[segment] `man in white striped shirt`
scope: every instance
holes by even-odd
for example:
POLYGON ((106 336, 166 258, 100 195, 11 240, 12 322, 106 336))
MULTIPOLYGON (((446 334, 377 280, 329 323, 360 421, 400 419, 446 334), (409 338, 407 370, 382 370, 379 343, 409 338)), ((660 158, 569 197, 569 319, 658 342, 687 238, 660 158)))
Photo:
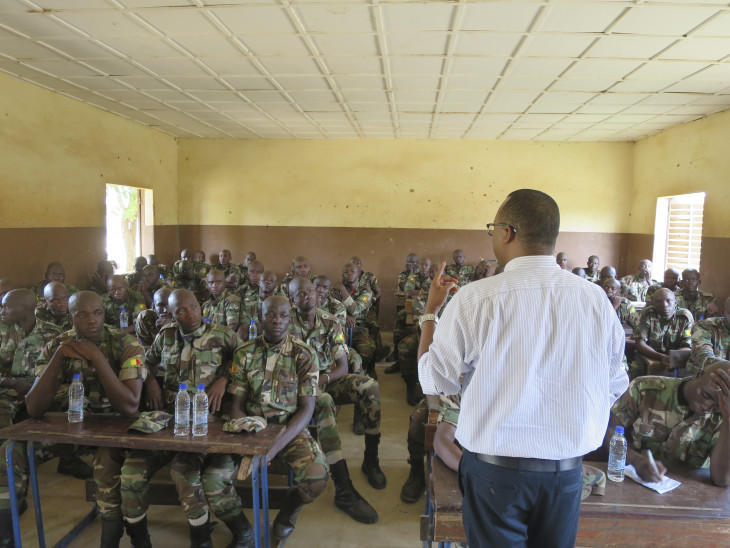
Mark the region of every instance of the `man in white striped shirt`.
POLYGON ((601 445, 608 422, 610 408, 628 387, 628 378, 620 362, 624 349, 624 330, 600 287, 559 268, 553 256, 559 225, 559 208, 551 197, 537 190, 523 189, 510 193, 487 228, 493 240, 495 254, 505 272, 464 286, 446 308, 436 330, 436 316, 456 282, 451 277, 443 277, 444 263, 434 277, 422 320, 419 353, 419 376, 424 393, 448 395, 463 393, 456 438, 463 450, 458 479, 464 496, 463 521, 470 546, 573 546, 577 533, 582 481, 580 457, 601 445))

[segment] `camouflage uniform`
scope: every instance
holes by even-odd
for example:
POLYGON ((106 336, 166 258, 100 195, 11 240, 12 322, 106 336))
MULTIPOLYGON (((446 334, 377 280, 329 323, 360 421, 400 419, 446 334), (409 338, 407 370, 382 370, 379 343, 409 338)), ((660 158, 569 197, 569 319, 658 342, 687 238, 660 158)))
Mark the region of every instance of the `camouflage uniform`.
MULTIPOLYGON (((236 348, 231 369, 232 381, 227 389, 230 393, 243 399, 247 415, 266 417, 268 423, 286 424, 297 411, 299 397, 315 397, 318 392, 318 362, 316 354, 309 346, 289 335, 275 345, 268 345, 262 335, 236 348)), ((284 448, 276 456, 292 469, 300 498, 305 502, 311 502, 324 490, 328 477, 328 469, 324 455, 306 427, 284 448)))
MULTIPOLYGON (((163 401, 168 412, 174 412, 174 402, 179 383, 187 383, 191 398, 198 384, 203 384, 208 388, 221 377, 227 377, 231 358, 238 341, 236 334, 226 326, 204 323, 193 333, 183 334, 176 322, 163 327, 146 354, 146 365, 154 372, 158 367, 164 370, 163 391, 163 401)), ((201 518, 209 509, 222 520, 231 519, 241 511, 241 503, 234 486, 240 459, 238 455, 179 452, 174 455, 171 465, 171 476, 175 483, 181 503, 188 519, 201 518)))
MULTIPOLYGON (((31 285, 29 288, 35 294, 39 304, 44 306, 45 302, 45 298, 43 292, 44 288, 49 282, 45 280, 42 280, 31 285)), ((79 290, 74 286, 64 283, 64 285, 68 290, 69 296, 75 293, 79 290)))
POLYGON ((356 317, 356 324, 353 330, 352 339, 352 343, 356 351, 360 355, 367 370, 374 369, 375 364, 374 362, 376 346, 375 341, 371 338, 368 326, 368 312, 372 304, 372 292, 363 285, 358 285, 354 292, 347 296, 343 303, 347 310, 347 314, 356 317))
POLYGON ((106 295, 102 298, 105 315, 105 324, 112 326, 119 327, 121 309, 125 308, 128 316, 129 326, 133 324, 140 312, 146 309, 146 304, 142 294, 129 288, 126 300, 122 302, 118 302, 112 299, 110 295, 106 295))
POLYGON ((213 269, 219 270, 223 272, 226 279, 232 277, 233 281, 237 287, 241 285, 245 281, 243 277, 239 266, 231 262, 228 266, 224 268, 219 264, 212 266, 212 270, 213 269))
MULTIPOLYGON (((67 409, 68 403, 68 389, 74 373, 80 373, 85 393, 84 407, 86 412, 102 414, 111 414, 115 412, 96 373, 87 366, 85 362, 79 359, 64 357, 59 373, 60 385, 54 397, 54 403, 50 410, 59 411, 67 409)), ((143 365, 143 349, 140 343, 131 336, 109 326, 104 326, 101 336, 100 349, 121 381, 146 378, 146 370, 143 365)), ((26 497, 28 482, 28 465, 25 442, 17 442, 13 449, 16 494, 20 497, 26 497)), ((105 469, 97 465, 95 457, 94 479, 97 483, 97 501, 102 511, 106 508, 106 496, 111 494, 109 486, 113 486, 115 482, 113 470, 105 469)), ((37 361, 35 376, 41 376, 61 343, 76 338, 76 330, 71 330, 54 338, 46 345, 37 361)), ((75 451, 74 446, 58 444, 35 444, 36 464, 39 465, 57 456, 70 455, 75 451)), ((9 499, 5 459, 0 459, 0 509, 9 509, 9 499)), ((3 444, 2 451, 6 450, 3 444)))
POLYGON ((662 286, 658 281, 653 279, 649 282, 647 282, 638 274, 633 274, 623 277, 620 281, 622 284, 622 295, 632 301, 646 302, 647 294, 648 291, 651 286, 662 286))
POLYGON ((446 268, 444 273, 458 280, 458 286, 461 287, 475 280, 476 272, 475 267, 470 265, 465 265, 461 267, 455 264, 449 264, 446 268))
MULTIPOLYGON (((591 282, 598 283, 600 279, 600 272, 597 268, 593 273, 591 273, 586 269, 584 269, 586 274, 586 280, 591 282)), ((622 289, 624 285, 622 282, 622 289)))
POLYGON ((692 332, 691 343, 692 341, 692 350, 690 358, 687 364, 687 368, 693 372, 701 370, 714 363, 720 359, 725 360, 730 360, 730 331, 724 321, 724 317, 716 317, 699 321, 695 326, 692 332))
MULTIPOLYGON (((334 368, 336 360, 347 355, 347 348, 342 331, 336 317, 317 309, 313 327, 310 329, 301 318, 296 308, 292 308, 289 334, 309 345, 315 351, 318 361, 320 374, 330 374, 334 368)), ((365 375, 346 374, 342 377, 327 384, 325 390, 335 405, 356 404, 365 430, 366 434, 378 434, 380 427, 380 394, 378 382, 365 375)), ((336 415, 331 413, 334 409, 330 408, 329 401, 322 402, 322 393, 317 397, 315 410, 319 441, 330 465, 342 460, 341 443, 337 428, 336 415)))
POLYGON ((208 300, 203 303, 202 314, 204 320, 208 320, 213 324, 228 326, 236 326, 240 323, 241 309, 241 298, 225 289, 218 297, 211 296, 208 300))
POLYGON ((60 318, 56 318, 46 306, 44 302, 36 308, 34 313, 37 320, 52 324, 58 327, 61 332, 69 330, 73 328, 69 315, 66 315, 60 318))
MULTIPOLYGON (((402 271, 398 274, 397 285, 397 291, 407 291, 406 286, 407 282, 416 283, 416 279, 417 280, 421 278, 421 272, 419 268, 415 268, 413 272, 402 271)), ((415 287, 411 289, 421 289, 415 287)))
POLYGON ((135 331, 136 336, 145 347, 150 347, 159 331, 156 325, 158 318, 157 312, 152 309, 148 309, 141 312, 134 321, 135 331))
MULTIPOLYGON (((406 335, 407 329, 407 314, 404 307, 396 306, 396 318, 393 332, 394 354, 395 360, 399 362, 399 344, 406 335)), ((426 278, 421 273, 420 269, 416 268, 412 273, 405 271, 400 272, 398 278, 398 290, 406 292, 420 290, 423 282, 426 278)))
MULTIPOLYGON (((668 354, 669 350, 674 350, 685 347, 691 348, 691 333, 693 322, 692 315, 688 310, 677 307, 672 317, 668 319, 663 318, 651 305, 644 309, 635 327, 633 336, 636 341, 643 340, 655 351, 664 354, 668 354)), ((629 372, 632 379, 645 374, 647 370, 648 360, 637 351, 631 363, 629 372)))
POLYGON ((254 292, 247 292, 245 296, 241 301, 240 312, 240 324, 249 325, 252 319, 256 322, 259 331, 260 331, 262 319, 261 315, 263 300, 258 289, 254 292))
MULTIPOLYGON (((284 296, 289 297, 289 284, 293 279, 297 275, 290 271, 282 280, 279 285, 279 288, 284 296)), ((314 282, 314 280, 317 276, 311 273, 310 272, 309 279, 310 282, 314 282)))
POLYGON ((623 325, 627 325, 633 328, 639 320, 639 316, 634 308, 633 303, 624 297, 621 297, 621 302, 616 312, 619 319, 623 325))
MULTIPOLYGON (((33 382, 38 358, 46 344, 55 337, 61 334, 61 330, 55 325, 36 320, 34 327, 27 335, 19 325, 10 325, 0 322, 0 383, 6 378, 17 379, 27 382, 33 382)), ((0 429, 16 422, 16 418, 27 418, 27 415, 18 417, 19 410, 23 407, 23 403, 18 400, 18 395, 14 388, 0 387, 0 429)))
POLYGON ((201 281, 205 281, 207 276, 211 269, 211 265, 206 263, 197 261, 193 261, 194 273, 195 277, 201 281))
POLYGON ((689 310, 692 314, 695 321, 708 317, 707 309, 715 300, 713 293, 704 292, 698 289, 695 300, 690 301, 684 294, 682 290, 675 293, 676 297, 677 306, 689 310))
MULTIPOLYGON (((646 297, 646 302, 651 304, 653 297, 657 290, 665 288, 663 283, 659 285, 653 285, 647 290, 646 297)), ((681 291, 681 287, 677 285, 672 288, 666 288, 675 293, 681 291)), ((622 286, 622 295, 624 292, 622 286)))
POLYGON ((346 321, 347 311, 344 305, 338 300, 330 296, 324 301, 320 307, 323 310, 336 317, 344 331, 346 328, 346 321))
POLYGON ((132 272, 125 275, 125 278, 127 282, 129 287, 131 288, 136 285, 141 281, 141 271, 134 271, 136 272, 132 272))
POLYGON ((651 450, 656 459, 668 464, 683 463, 692 468, 705 468, 709 466, 710 455, 718 440, 722 416, 720 412, 713 412, 701 415, 692 412, 688 405, 680 403, 680 392, 682 385, 691 379, 649 376, 639 378, 632 381, 628 390, 613 406, 611 412, 624 426, 634 448, 641 451, 644 447, 651 450), (652 432, 648 437, 641 434, 646 429, 652 432))

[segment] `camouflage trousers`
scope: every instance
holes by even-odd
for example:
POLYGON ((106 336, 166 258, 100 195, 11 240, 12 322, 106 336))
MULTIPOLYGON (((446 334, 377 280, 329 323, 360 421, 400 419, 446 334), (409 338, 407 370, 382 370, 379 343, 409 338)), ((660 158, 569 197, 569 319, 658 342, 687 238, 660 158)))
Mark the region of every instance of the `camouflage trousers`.
POLYGON ((374 341, 370 335, 367 327, 362 325, 357 325, 353 328, 352 345, 362 359, 363 367, 367 370, 375 366, 374 362, 376 346, 374 341))
POLYGON ((428 407, 426 399, 422 398, 419 402, 411 415, 407 436, 407 445, 409 457, 409 463, 422 462, 425 456, 425 428, 428 418, 428 407))
POLYGON ((18 401, 17 393, 13 389, 3 388, 0 391, 0 428, 4 428, 13 424, 18 413, 22 405, 18 401))
POLYGON ((393 333, 393 340, 395 349, 394 354, 395 359, 399 361, 399 343, 405 338, 407 329, 407 314, 405 308, 401 307, 396 310, 396 316, 393 333))
POLYGON ((235 489, 235 483, 241 459, 239 455, 203 453, 179 452, 174 454, 171 464, 171 476, 176 485, 177 492, 185 514, 189 520, 197 519, 205 515, 209 510, 221 520, 228 520, 241 513, 242 503, 235 489))
POLYGON ((401 370, 401 376, 405 378, 406 377, 415 375, 417 378, 418 370, 418 364, 417 359, 418 355, 419 337, 417 333, 413 333, 402 339, 398 345, 399 362, 401 370))
MULTIPOLYGON (((15 475, 15 491, 19 502, 27 496, 29 480, 29 465, 27 457, 27 442, 16 442, 12 450, 13 458, 13 468, 15 475)), ((73 455, 77 450, 78 446, 66 444, 52 444, 34 443, 36 466, 49 461, 56 457, 73 455)), ((0 510, 10 509, 10 498, 8 486, 6 453, 6 449, 10 441, 5 441, 0 448, 0 510)))
POLYGON ((310 503, 325 489, 329 476, 329 470, 322 450, 312 438, 308 429, 306 427, 276 455, 275 459, 283 462, 292 470, 294 483, 303 502, 310 503))
POLYGON ((120 516, 131 518, 137 518, 145 515, 149 506, 148 502, 149 480, 157 471, 168 463, 172 457, 172 452, 99 447, 94 460, 94 479, 97 487, 96 500, 102 517, 109 519, 120 516))
POLYGON ((352 348, 348 348, 348 359, 347 357, 348 365, 348 372, 352 374, 362 374, 363 370, 362 359, 358 353, 352 348))
POLYGON ((375 354, 379 353, 383 345, 382 344, 381 331, 378 322, 374 319, 369 316, 367 322, 367 329, 370 336, 373 341, 375 348, 375 354))
POLYGON ((316 425, 319 445, 325 456, 327 464, 331 465, 343 459, 341 447, 341 440, 339 434, 337 422, 337 411, 333 399, 328 393, 320 391, 315 401, 315 408, 313 416, 313 420, 316 425))

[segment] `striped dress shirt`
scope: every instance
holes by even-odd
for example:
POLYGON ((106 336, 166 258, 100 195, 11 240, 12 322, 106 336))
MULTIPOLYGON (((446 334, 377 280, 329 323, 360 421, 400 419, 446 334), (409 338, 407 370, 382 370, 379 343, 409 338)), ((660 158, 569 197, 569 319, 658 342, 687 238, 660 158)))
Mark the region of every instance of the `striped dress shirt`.
POLYGON ((433 343, 419 362, 419 377, 424 393, 444 395, 463 393, 456 438, 462 446, 473 452, 492 455, 556 460, 580 456, 598 447, 602 442, 612 405, 628 388, 629 381, 621 363, 624 347, 624 331, 602 288, 558 267, 552 256, 520 256, 509 262, 501 274, 471 283, 460 290, 446 307, 435 331, 433 343))

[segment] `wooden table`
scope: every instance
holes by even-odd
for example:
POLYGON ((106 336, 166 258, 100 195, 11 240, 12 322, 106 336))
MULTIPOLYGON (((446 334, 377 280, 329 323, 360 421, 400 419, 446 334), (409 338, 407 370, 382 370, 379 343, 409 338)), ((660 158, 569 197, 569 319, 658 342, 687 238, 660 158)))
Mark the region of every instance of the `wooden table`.
MULTIPOLYGON (((683 483, 677 489, 661 495, 627 478, 623 483, 616 483, 608 480, 604 496, 588 496, 581 504, 580 522, 576 545, 585 547, 608 546, 717 547, 730 546, 730 489, 714 486, 709 479, 709 470, 691 470, 673 467, 668 476, 683 483)), ((429 482, 434 515, 421 516, 421 538, 445 543, 466 541, 462 520, 462 498, 458 488, 456 473, 445 466, 437 456, 432 458, 432 472, 429 482)), ((594 466, 606 471, 606 463, 589 462, 594 466)))
POLYGON ((33 447, 34 442, 54 443, 139 449, 209 453, 227 453, 253 457, 252 469, 254 528, 257 548, 261 547, 261 518, 263 514, 264 546, 269 547, 268 512, 268 465, 266 455, 283 427, 276 425, 270 425, 259 433, 228 433, 222 431, 222 422, 210 422, 207 436, 174 436, 172 426, 150 435, 139 432, 128 432, 128 428, 135 420, 118 416, 109 416, 86 414, 83 423, 69 424, 66 413, 46 413, 42 419, 30 419, 0 430, 0 437, 11 440, 6 451, 9 490, 16 548, 21 548, 19 521, 12 460, 12 449, 15 441, 27 441, 29 469, 40 548, 45 548, 45 542, 33 447), (260 489, 261 496, 256 496, 260 489))

